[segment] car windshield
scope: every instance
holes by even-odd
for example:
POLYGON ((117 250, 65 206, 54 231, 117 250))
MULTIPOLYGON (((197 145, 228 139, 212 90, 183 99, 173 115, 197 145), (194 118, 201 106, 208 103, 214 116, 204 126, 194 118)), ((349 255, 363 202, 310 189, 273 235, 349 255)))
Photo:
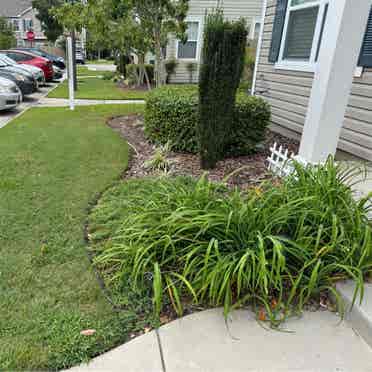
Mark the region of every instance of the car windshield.
POLYGON ((0 60, 9 65, 13 65, 17 63, 16 62, 4 54, 0 54, 0 60))

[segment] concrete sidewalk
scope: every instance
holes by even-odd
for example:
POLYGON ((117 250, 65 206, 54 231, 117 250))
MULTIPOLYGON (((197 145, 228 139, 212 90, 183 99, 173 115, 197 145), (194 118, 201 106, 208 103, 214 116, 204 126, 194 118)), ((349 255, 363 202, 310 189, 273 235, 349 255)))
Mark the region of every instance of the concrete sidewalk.
POLYGON ((243 310, 233 312, 226 327, 221 309, 214 309, 190 315, 170 323, 157 330, 139 337, 105 354, 94 359, 90 363, 72 368, 71 372, 105 371, 146 372, 197 372, 290 371, 359 371, 372 371, 372 352, 368 345, 353 330, 347 322, 341 322, 338 316, 327 311, 311 312, 305 313, 300 319, 291 319, 284 324, 288 332, 266 330, 256 321, 253 313, 243 310))
MULTIPOLYGON (((143 104, 146 102, 143 100, 104 100, 82 99, 75 99, 74 102, 76 106, 96 105, 101 104, 143 104)), ((43 98, 38 102, 38 106, 45 107, 65 107, 69 106, 69 100, 62 98, 43 98)))

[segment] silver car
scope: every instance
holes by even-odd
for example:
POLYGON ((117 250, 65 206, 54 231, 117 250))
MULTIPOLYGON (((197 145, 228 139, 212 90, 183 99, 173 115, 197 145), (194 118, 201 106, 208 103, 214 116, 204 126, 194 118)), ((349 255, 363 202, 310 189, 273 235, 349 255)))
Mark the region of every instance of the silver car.
POLYGON ((1 61, 7 65, 9 65, 15 67, 28 73, 31 73, 35 79, 38 83, 39 87, 41 85, 45 85, 45 78, 44 73, 42 69, 35 66, 23 64, 19 64, 15 61, 7 56, 6 54, 2 53, 0 53, 0 63, 1 61))
POLYGON ((7 79, 3 78, 0 77, 0 111, 5 110, 12 109, 18 106, 22 101, 22 96, 21 92, 15 83, 7 79))

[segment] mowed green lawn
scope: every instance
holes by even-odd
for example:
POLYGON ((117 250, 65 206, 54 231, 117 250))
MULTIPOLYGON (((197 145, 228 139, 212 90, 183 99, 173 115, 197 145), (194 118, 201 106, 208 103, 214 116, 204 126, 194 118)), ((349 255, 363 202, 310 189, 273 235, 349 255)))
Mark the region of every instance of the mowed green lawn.
POLYGON ((39 369, 59 369, 69 367, 129 339, 127 333, 144 326, 132 311, 114 312, 103 296, 87 257, 83 230, 87 215, 87 207, 97 194, 113 183, 127 166, 128 156, 128 145, 105 124, 106 117, 142 111, 142 105, 108 105, 102 106, 77 107, 74 112, 64 108, 33 108, 0 130, 0 370, 39 369), (91 336, 84 336, 79 333, 85 329, 93 329, 97 332, 91 336))
MULTIPOLYGON (((123 100, 125 99, 134 100, 141 100, 145 98, 147 93, 146 91, 128 90, 123 90, 118 87, 116 83, 110 80, 105 80, 97 77, 95 78, 88 78, 78 79, 78 89, 74 98, 81 99, 123 100)), ((49 93, 48 98, 68 98, 68 82, 66 80, 55 89, 49 93)))

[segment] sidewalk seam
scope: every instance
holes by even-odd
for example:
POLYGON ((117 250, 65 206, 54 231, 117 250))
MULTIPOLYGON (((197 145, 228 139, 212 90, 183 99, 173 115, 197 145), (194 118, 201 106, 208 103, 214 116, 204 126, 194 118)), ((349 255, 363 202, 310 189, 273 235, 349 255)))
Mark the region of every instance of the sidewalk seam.
POLYGON ((155 331, 156 333, 158 344, 161 361, 162 367, 163 372, 166 372, 166 368, 164 356, 163 350, 161 342, 160 333, 159 335, 159 330, 158 327, 155 331))

